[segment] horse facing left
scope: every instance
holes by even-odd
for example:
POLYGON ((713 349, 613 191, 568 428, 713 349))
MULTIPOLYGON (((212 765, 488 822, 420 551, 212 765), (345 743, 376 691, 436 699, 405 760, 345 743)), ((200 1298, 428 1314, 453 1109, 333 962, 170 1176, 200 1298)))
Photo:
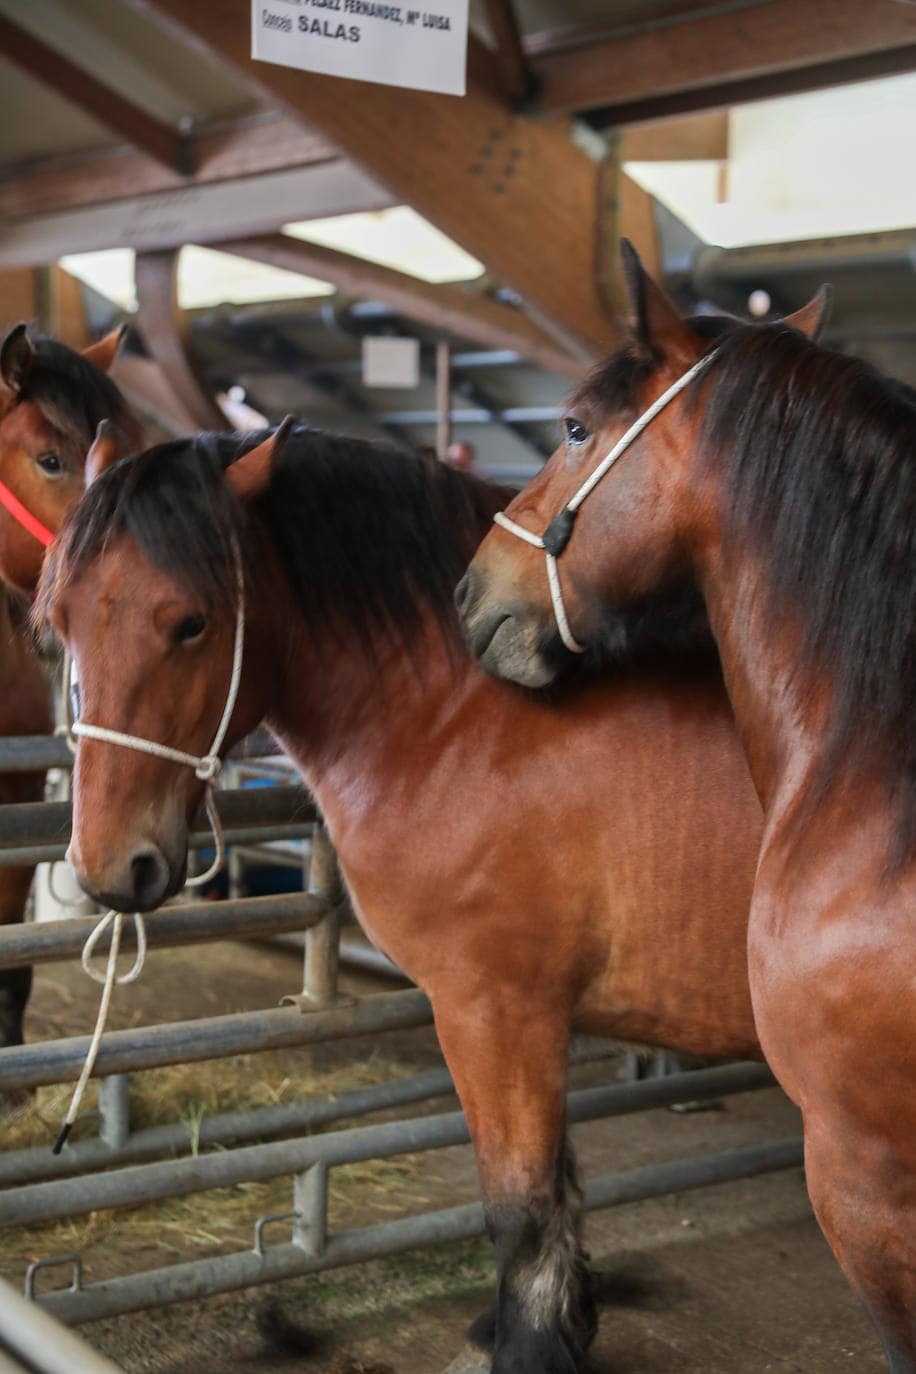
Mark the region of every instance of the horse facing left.
MULTIPOLYGON (((47 337, 30 338, 23 324, 10 331, 0 346, 0 737, 48 733, 53 727, 47 684, 27 623, 28 603, 38 581, 47 540, 56 533, 70 507, 82 493, 85 458, 101 420, 112 420, 121 428, 126 447, 139 440, 139 430, 117 388, 107 375, 117 351, 122 331, 117 330, 79 353, 47 337)), ((0 971, 0 1046, 22 1043, 24 1015, 32 982, 31 967, 0 971)), ((0 868, 0 925, 21 923, 34 867, 0 868)), ((39 801, 43 797, 44 773, 0 773, 0 805, 39 801)))
MULTIPOLYGON (((74 774, 71 856, 82 885, 109 907, 154 908, 180 886, 186 865, 188 823, 203 786, 193 766, 124 746, 128 736, 198 755, 210 748, 232 678, 241 564, 245 591, 245 654, 226 748, 263 718, 298 764, 325 817, 356 910, 370 937, 427 992, 474 1143, 498 1275, 493 1374, 580 1374, 594 1326, 594 1308, 580 1244, 580 1204, 564 1127, 568 1046, 573 1029, 716 1056, 757 1056, 746 978, 746 913, 761 818, 702 620, 695 649, 675 655, 667 636, 635 666, 549 702, 482 675, 459 639, 452 592, 470 554, 507 496, 477 479, 381 445, 296 429, 285 441, 211 435, 163 446, 109 465, 103 443, 87 459, 88 489, 47 558, 37 605, 65 638, 79 670, 82 726, 124 733, 121 740, 81 735, 74 774)), ((692 635, 687 606, 678 627, 692 635)))
POLYGON ((534 685, 550 682, 562 618, 578 648, 674 580, 690 579, 703 593, 734 713, 766 818, 749 922, 749 969, 756 1022, 768 1062, 803 1114, 807 1187, 824 1234, 879 1331, 892 1374, 916 1374, 916 633, 916 391, 860 361, 819 346, 827 292, 784 321, 763 325, 723 318, 686 321, 625 246, 635 326, 627 346, 601 364, 570 405, 566 441, 482 544, 462 584, 460 599, 468 641, 491 672, 534 685))

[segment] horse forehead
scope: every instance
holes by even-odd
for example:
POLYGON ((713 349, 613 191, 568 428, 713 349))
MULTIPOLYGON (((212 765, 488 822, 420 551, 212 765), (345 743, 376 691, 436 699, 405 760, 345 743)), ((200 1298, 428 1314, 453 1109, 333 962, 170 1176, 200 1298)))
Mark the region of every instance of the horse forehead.
POLYGON ((68 589, 73 611, 87 625, 103 628, 122 622, 146 622, 146 610, 151 610, 164 599, 175 599, 177 592, 176 584, 167 574, 144 558, 132 539, 122 536, 94 558, 74 584, 68 589))
POLYGON ((63 440, 63 436, 46 417, 36 402, 25 399, 15 401, 4 410, 0 410, 0 451, 8 445, 15 446, 42 441, 63 440))

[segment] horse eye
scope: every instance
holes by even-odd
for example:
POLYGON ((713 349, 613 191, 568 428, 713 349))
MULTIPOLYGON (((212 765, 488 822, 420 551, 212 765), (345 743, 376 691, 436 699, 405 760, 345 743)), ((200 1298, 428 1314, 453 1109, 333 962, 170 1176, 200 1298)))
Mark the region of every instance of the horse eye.
POLYGON ((199 638, 203 633, 207 623, 202 615, 192 614, 181 620, 174 631, 175 642, 179 644, 191 642, 199 638))
POLYGON ((579 445, 585 442, 589 438, 589 434, 585 427, 578 421, 574 418, 568 417, 565 421, 565 425, 567 438, 567 442, 573 445, 579 445))
POLYGON ((36 461, 38 466, 46 473, 50 475, 57 475, 63 471, 63 465, 59 456, 55 453, 50 453, 40 456, 36 461))

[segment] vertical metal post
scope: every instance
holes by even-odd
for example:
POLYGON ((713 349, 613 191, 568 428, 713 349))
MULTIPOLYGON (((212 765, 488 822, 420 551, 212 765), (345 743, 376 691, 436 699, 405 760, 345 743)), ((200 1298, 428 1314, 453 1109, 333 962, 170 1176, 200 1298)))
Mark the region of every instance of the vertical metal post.
POLYGON ((444 339, 438 341, 436 348, 436 391, 438 416, 436 448, 439 461, 445 461, 451 440, 451 357, 449 343, 444 339))
POLYGON ((336 855, 324 825, 318 823, 313 834, 309 872, 309 892, 328 902, 331 908, 325 918, 306 932, 305 957, 304 994, 314 1006, 327 1006, 335 1001, 337 992, 339 953, 339 912, 340 884, 336 855))
POLYGON ((298 996, 283 997, 282 1002, 298 1006, 301 1011, 319 1010, 351 1001, 338 993, 338 984, 341 888, 335 851, 324 826, 317 824, 313 835, 309 868, 308 890, 328 905, 328 912, 320 922, 306 932, 303 993, 298 996))
POLYGON ((325 1163, 319 1161, 306 1170, 294 1175, 294 1198, 295 1216, 292 1235, 293 1243, 299 1246, 310 1255, 319 1256, 326 1246, 327 1229, 328 1185, 329 1169, 325 1163))
POLYGON ((125 1072, 101 1077, 98 1086, 98 1101, 100 1121, 99 1135, 106 1145, 117 1152, 127 1144, 130 1134, 129 1105, 129 1074, 125 1072))

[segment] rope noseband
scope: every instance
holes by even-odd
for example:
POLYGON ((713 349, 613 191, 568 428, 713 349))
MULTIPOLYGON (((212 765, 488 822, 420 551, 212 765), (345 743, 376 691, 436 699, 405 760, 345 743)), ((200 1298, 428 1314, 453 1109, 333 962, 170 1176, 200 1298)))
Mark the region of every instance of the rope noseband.
MULTIPOLYGON (((222 826, 215 804, 215 784, 222 765, 220 754, 237 700, 243 665, 245 629, 244 579, 240 549, 233 540, 233 556, 236 570, 237 604, 232 667, 225 705, 210 749, 206 755, 198 756, 134 735, 79 721, 70 723, 69 736, 87 738, 148 754, 193 768, 196 777, 205 783, 205 809, 214 837, 215 857, 207 871, 187 880, 186 887, 198 887, 210 881, 222 868, 225 857, 225 844, 222 826)), ((133 913, 137 937, 137 955, 132 967, 125 975, 117 976, 116 967, 124 918, 121 912, 109 911, 97 924, 86 940, 82 954, 82 965, 85 972, 103 986, 97 1019, 84 1064, 62 1127, 53 1147, 53 1154, 60 1154, 76 1119, 84 1092, 95 1065, 115 984, 130 984, 140 976, 146 956, 146 936, 143 916, 138 912, 133 913), (97 974, 89 962, 95 946, 109 925, 112 931, 105 975, 97 974)), ((70 702, 75 695, 76 682, 69 660, 65 666, 65 697, 70 702)))
POLYGON ((0 503, 17 522, 46 548, 52 544, 56 536, 35 516, 31 513, 19 499, 4 483, 0 482, 0 503))
POLYGON ((684 390, 709 364, 715 356, 714 352, 703 357, 654 401, 627 430, 596 468, 583 482, 566 505, 550 522, 541 536, 531 532, 501 512, 495 513, 494 522, 511 534, 544 551, 549 589, 554 613, 561 640, 570 653, 582 654, 587 648, 575 639, 568 620, 560 582, 557 561, 571 538, 577 513, 584 501, 610 469, 662 410, 684 390))

